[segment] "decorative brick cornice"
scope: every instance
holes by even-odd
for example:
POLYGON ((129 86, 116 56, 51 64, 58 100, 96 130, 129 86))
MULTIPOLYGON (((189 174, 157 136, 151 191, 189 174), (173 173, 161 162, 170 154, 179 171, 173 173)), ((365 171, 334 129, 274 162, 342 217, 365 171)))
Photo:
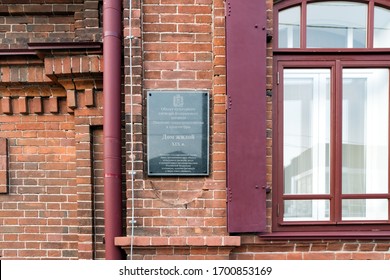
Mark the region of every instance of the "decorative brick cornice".
POLYGON ((0 49, 0 63, 1 73, 0 82, 5 83, 31 83, 48 82, 48 80, 36 76, 29 72, 33 68, 44 68, 44 75, 53 75, 53 73, 61 75, 68 75, 84 73, 91 75, 94 73, 102 74, 102 63, 100 63, 102 55, 102 44, 91 42, 67 42, 65 43, 28 43, 28 49, 0 49))
POLYGON ((103 58, 101 55, 79 55, 69 56, 64 56, 48 57, 44 59, 45 75, 50 78, 54 82, 66 89, 80 90, 93 87, 102 88, 103 58))
POLYGON ((23 114, 34 113, 39 114, 45 112, 58 113, 58 98, 66 98, 70 113, 77 108, 77 95, 84 92, 87 99, 85 103, 87 107, 94 107, 94 91, 102 89, 103 75, 102 43, 89 42, 69 42, 67 43, 32 43, 28 44, 28 49, 14 49, 0 50, 0 92, 2 113, 9 114, 15 112, 23 114), (41 98, 50 98, 49 102, 43 102, 41 98), (49 105, 49 109, 42 108, 49 105))

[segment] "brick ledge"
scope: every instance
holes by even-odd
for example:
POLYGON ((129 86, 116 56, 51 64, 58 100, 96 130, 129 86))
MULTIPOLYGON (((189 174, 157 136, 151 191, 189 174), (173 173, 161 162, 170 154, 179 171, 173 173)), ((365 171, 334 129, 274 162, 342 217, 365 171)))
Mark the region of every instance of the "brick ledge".
MULTIPOLYGON (((187 246, 192 247, 196 246, 219 247, 235 247, 241 245, 241 236, 201 236, 171 237, 167 237, 133 236, 133 246, 140 247, 151 247, 174 246, 187 246)), ((131 237, 128 236, 124 237, 115 237, 115 246, 126 247, 131 245, 131 237)))

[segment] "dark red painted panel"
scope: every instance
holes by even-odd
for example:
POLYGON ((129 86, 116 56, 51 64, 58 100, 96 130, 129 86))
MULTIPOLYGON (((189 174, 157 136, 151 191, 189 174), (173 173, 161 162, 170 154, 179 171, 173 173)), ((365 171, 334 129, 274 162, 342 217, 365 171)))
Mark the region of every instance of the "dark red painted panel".
POLYGON ((228 97, 227 122, 227 173, 228 231, 232 233, 247 232, 261 232, 265 230, 266 222, 266 100, 266 9, 265 0, 226 0, 227 79, 227 93, 228 97))

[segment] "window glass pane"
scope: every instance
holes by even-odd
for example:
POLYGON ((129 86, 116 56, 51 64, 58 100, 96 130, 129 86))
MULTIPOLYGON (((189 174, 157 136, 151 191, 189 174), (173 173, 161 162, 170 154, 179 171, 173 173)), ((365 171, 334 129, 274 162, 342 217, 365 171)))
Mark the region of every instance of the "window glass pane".
POLYGON ((344 199, 342 202, 342 219, 345 220, 388 220, 388 203, 387 199, 344 199))
POLYGON ((375 7, 374 18, 374 47, 377 48, 389 48, 390 46, 390 11, 387 9, 380 7, 375 7))
POLYGON ((388 115, 389 73, 388 69, 343 69, 343 100, 342 141, 342 193, 347 194, 388 193, 388 115))
POLYGON ((328 1, 308 4, 307 9, 307 48, 362 48, 366 47, 367 19, 367 5, 362 3, 339 1, 328 1))
POLYGON ((284 221, 329 221, 330 217, 329 212, 329 204, 330 206, 329 200, 285 200, 284 203, 284 221))
POLYGON ((296 7, 290 8, 279 12, 279 30, 278 37, 279 43, 278 41, 279 48, 300 48, 300 6, 296 7))
POLYGON ((330 120, 330 69, 284 69, 284 148, 283 152, 284 172, 284 193, 289 194, 329 194, 329 166, 330 120))

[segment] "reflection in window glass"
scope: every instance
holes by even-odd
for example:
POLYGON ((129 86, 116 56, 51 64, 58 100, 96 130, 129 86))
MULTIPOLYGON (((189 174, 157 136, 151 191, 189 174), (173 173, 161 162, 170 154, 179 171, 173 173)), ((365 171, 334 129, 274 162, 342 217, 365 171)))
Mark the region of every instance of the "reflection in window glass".
POLYGON ((342 144, 342 190, 344 194, 388 193, 388 118, 389 114, 388 107, 389 76, 388 69, 343 69, 343 99, 342 144))
POLYGON ((330 155, 329 145, 330 141, 330 69, 284 69, 284 160, 284 194, 329 194, 330 177, 329 173, 330 155))
POLYGON ((300 48, 300 6, 284 10, 279 13, 279 48, 300 48))
POLYGON ((342 202, 342 219, 345 220, 388 220, 388 203, 387 199, 344 199, 342 202))
POLYGON ((330 205, 329 200, 285 200, 284 203, 284 221, 329 221, 330 217, 329 213, 330 205))
POLYGON ((328 1, 309 4, 307 6, 307 48, 366 48, 367 20, 367 5, 362 3, 349 2, 343 1, 328 1))
POLYGON ((374 47, 377 48, 386 48, 390 47, 390 11, 381 7, 375 7, 374 18, 374 47))

